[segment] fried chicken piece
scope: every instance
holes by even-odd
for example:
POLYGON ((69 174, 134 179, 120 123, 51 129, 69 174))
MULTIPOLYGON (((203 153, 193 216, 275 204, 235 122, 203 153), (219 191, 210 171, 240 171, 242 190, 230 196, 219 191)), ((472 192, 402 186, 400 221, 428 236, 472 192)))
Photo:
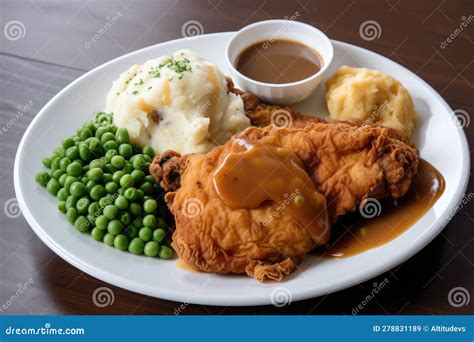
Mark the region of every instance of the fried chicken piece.
MULTIPOLYGON (((216 192, 211 175, 230 152, 243 152, 246 148, 239 143, 239 139, 244 139, 253 144, 267 144, 288 149, 296 154, 319 191, 326 197, 327 209, 331 223, 347 212, 355 210, 364 199, 389 197, 395 199, 405 194, 417 169, 419 153, 403 134, 395 130, 375 125, 366 125, 341 122, 312 122, 301 128, 250 127, 230 140, 224 145, 216 148, 205 154, 194 154, 181 156, 175 152, 169 151, 154 159, 150 171, 168 193, 165 199, 175 218, 176 224, 172 245, 182 259, 192 266, 203 271, 221 273, 246 273, 260 281, 267 279, 279 280, 295 270, 297 264, 316 245, 307 232, 294 218, 280 210, 276 203, 269 201, 254 209, 232 209, 226 206, 216 192)), ((304 122, 305 116, 295 117, 304 122)))

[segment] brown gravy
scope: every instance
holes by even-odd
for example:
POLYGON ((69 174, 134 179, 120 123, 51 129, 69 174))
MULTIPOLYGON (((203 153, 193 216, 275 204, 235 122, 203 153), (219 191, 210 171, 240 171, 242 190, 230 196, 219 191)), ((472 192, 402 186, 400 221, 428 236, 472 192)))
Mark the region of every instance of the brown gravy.
POLYGON ((236 67, 239 72, 252 79, 260 82, 278 84, 289 83, 299 81, 307 78, 317 73, 321 68, 321 59, 316 51, 301 43, 293 40, 277 39, 270 42, 258 42, 245 49, 237 58, 236 67))
POLYGON ((271 200, 278 204, 278 207, 293 217, 306 229, 313 240, 320 245, 328 242, 330 230, 325 197, 317 191, 315 186, 311 179, 304 169, 299 158, 289 150, 269 145, 257 145, 253 146, 244 140, 243 145, 249 147, 247 151, 228 154, 213 174, 213 182, 218 195, 229 208, 246 208, 250 209, 257 208, 265 201, 271 200))
POLYGON ((343 218, 340 222, 333 226, 330 241, 326 246, 315 250, 316 255, 332 258, 340 258, 352 256, 382 245, 392 240, 404 232, 420 219, 435 203, 445 190, 445 181, 439 171, 426 161, 421 159, 419 165, 418 171, 407 194, 395 202, 391 201, 382 201, 381 215, 371 219, 367 219, 355 214, 350 214, 343 218))

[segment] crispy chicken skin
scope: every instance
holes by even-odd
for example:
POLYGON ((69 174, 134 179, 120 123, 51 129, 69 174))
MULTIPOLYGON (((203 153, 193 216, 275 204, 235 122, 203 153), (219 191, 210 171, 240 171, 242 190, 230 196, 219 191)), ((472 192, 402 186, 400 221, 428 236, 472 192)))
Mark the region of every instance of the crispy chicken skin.
MULTIPOLYGON (((165 199, 176 220, 176 225, 172 245, 182 259, 189 264, 203 271, 221 273, 246 273, 260 281, 267 279, 280 280, 294 270, 297 264, 316 245, 305 229, 289 215, 285 214, 274 202, 266 202, 256 209, 231 209, 224 204, 216 192, 212 180, 212 173, 229 152, 240 152, 245 149, 236 139, 245 139, 252 143, 262 143, 290 149, 301 159, 305 169, 315 184, 318 191, 326 197, 328 211, 331 223, 349 211, 354 211, 365 198, 400 198, 408 189, 418 164, 418 151, 401 132, 376 125, 353 124, 345 122, 327 122, 295 113, 287 108, 293 119, 288 128, 263 127, 250 127, 230 140, 224 145, 216 148, 205 154, 181 155, 169 150, 153 160, 149 170, 167 192, 165 199)), ((253 124, 264 125, 270 121, 272 113, 282 108, 263 104, 249 96, 244 101, 253 124)))

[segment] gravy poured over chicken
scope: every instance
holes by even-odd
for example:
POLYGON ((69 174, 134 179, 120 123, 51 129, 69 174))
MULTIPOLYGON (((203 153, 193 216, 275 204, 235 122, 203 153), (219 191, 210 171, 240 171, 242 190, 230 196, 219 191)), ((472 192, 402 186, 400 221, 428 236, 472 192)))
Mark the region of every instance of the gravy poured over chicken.
POLYGON ((229 153, 213 174, 213 182, 218 195, 227 206, 235 209, 244 208, 253 209, 257 208, 265 201, 273 201, 278 204, 278 208, 286 212, 293 217, 306 229, 313 240, 318 244, 325 244, 329 238, 330 228, 325 197, 317 191, 313 182, 303 167, 300 159, 290 150, 269 145, 252 145, 247 141, 241 140, 242 145, 250 149, 244 152, 229 153), (296 195, 290 197, 290 193, 296 195))

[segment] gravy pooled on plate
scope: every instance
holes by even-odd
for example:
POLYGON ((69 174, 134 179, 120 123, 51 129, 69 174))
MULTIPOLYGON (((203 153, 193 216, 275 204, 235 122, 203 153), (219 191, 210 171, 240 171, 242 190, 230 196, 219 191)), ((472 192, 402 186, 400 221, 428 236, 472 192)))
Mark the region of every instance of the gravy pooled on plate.
POLYGON ((271 42, 259 42, 252 45, 241 52, 237 59, 236 68, 242 74, 252 79, 260 82, 278 84, 290 83, 303 80, 317 73, 321 68, 321 59, 315 50, 297 41, 285 39, 277 39, 271 42))
POLYGON ((325 197, 317 191, 315 186, 297 156, 289 150, 269 145, 251 145, 246 141, 242 141, 242 145, 247 147, 248 151, 229 153, 214 172, 213 181, 216 191, 221 199, 228 207, 237 209, 241 208, 256 209, 265 201, 271 200, 278 204, 286 213, 290 215, 305 228, 311 238, 318 244, 324 244, 329 240, 330 228, 325 197))
POLYGON ((394 239, 406 231, 420 219, 436 202, 441 196, 445 189, 445 180, 439 171, 427 161, 420 159, 418 171, 414 178, 411 186, 406 194, 395 202, 391 201, 372 202, 372 209, 366 209, 367 218, 353 216, 345 218, 333 227, 331 241, 327 246, 315 250, 315 254, 333 258, 340 258, 352 256, 382 245, 394 239))

